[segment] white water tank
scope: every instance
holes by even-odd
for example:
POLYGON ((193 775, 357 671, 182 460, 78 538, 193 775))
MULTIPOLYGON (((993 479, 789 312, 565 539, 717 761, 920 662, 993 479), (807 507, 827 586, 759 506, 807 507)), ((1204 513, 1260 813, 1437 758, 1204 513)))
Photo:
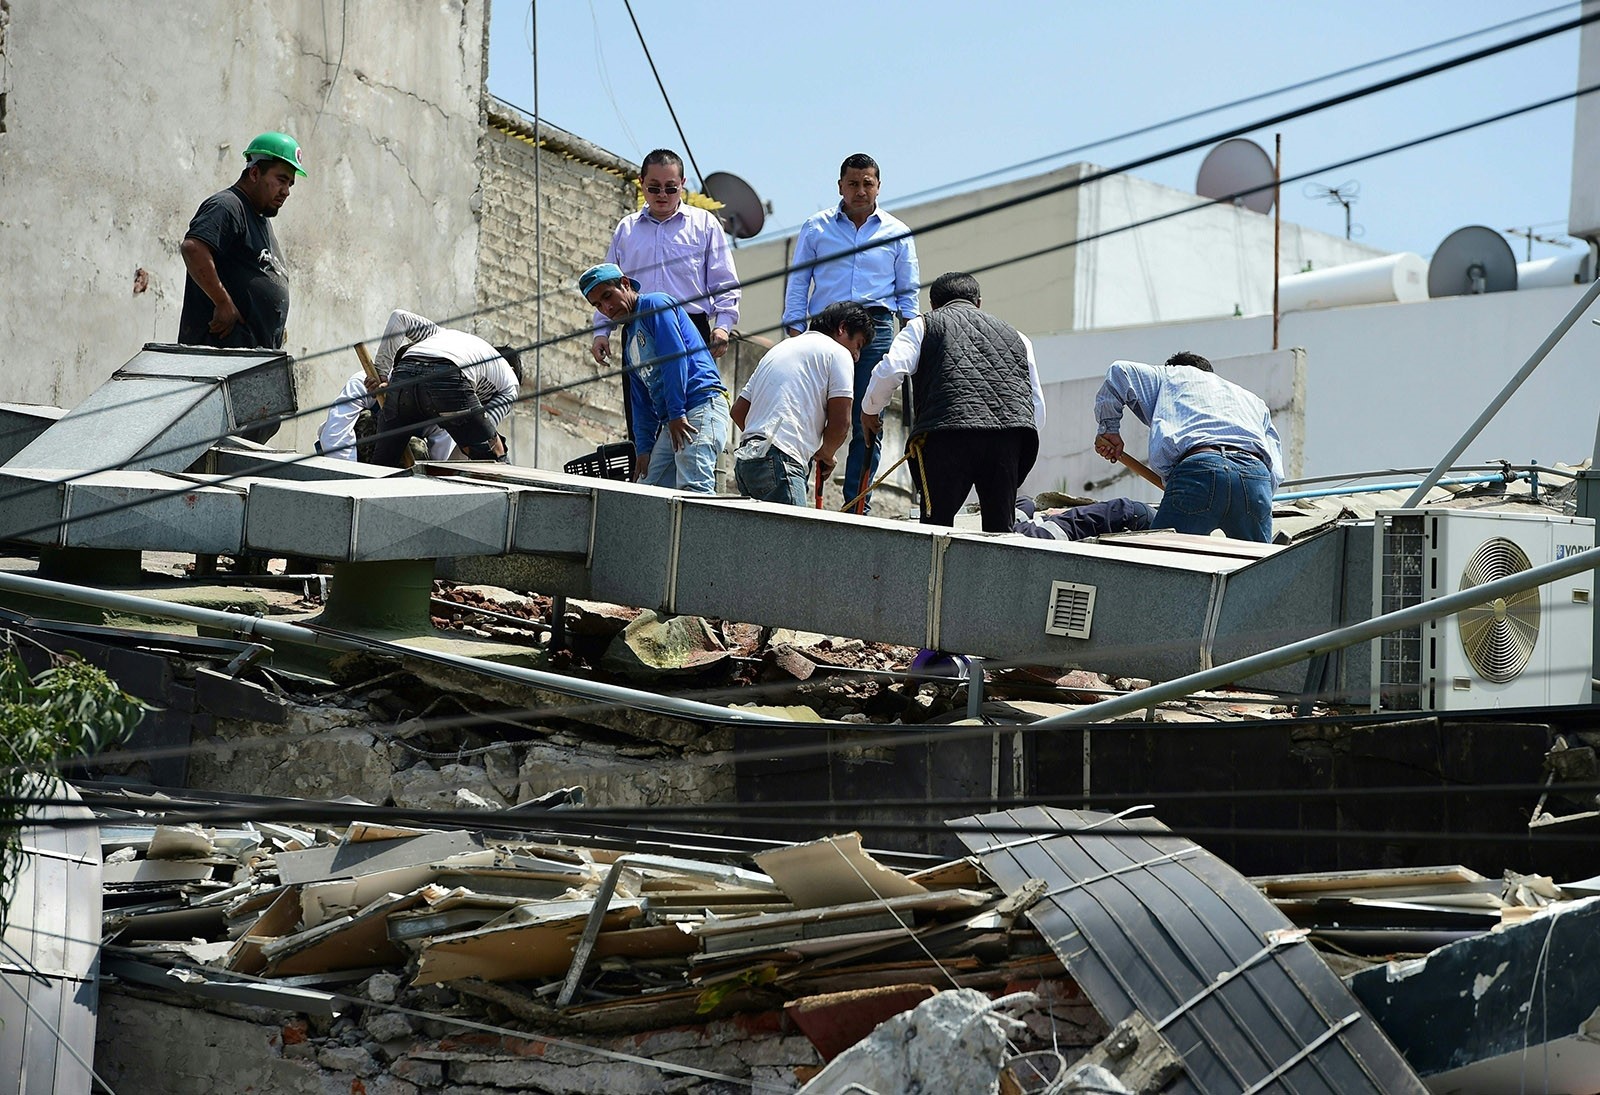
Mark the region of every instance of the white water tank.
POLYGON ((1575 284, 1586 284, 1593 280, 1589 249, 1585 247, 1581 250, 1575 249, 1553 257, 1517 263, 1518 278, 1517 283, 1519 289, 1543 287, 1569 286, 1575 284))
POLYGON ((1285 277, 1279 284, 1280 310, 1284 312, 1374 303, 1419 301, 1427 299, 1428 264, 1415 253, 1403 252, 1362 261, 1285 277))

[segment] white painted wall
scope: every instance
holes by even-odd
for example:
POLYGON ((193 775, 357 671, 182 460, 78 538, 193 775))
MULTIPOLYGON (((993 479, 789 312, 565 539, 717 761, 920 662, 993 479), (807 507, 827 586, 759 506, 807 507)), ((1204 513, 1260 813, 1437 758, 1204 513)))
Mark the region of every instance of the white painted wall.
MULTIPOLYGON (((1432 466, 1473 421, 1585 291, 1584 285, 1295 313, 1283 316, 1279 344, 1306 350, 1305 476, 1366 470, 1432 466)), ((1585 318, 1574 327, 1462 457, 1464 463, 1580 461, 1593 453, 1600 402, 1600 331, 1585 318)), ((1158 362, 1180 350, 1192 350, 1215 360, 1270 349, 1271 317, 1248 317, 1036 336, 1033 342, 1044 382, 1101 376, 1111 361, 1120 358, 1158 362)), ((1070 454, 1076 441, 1050 438, 1044 448, 1048 454, 1070 454)), ((1089 419, 1090 406, 1066 412, 1089 419)), ((1052 435, 1064 419, 1053 420, 1052 435)))
MULTIPOLYGON (((1034 317, 1032 330, 1074 330, 1199 318, 1271 312, 1274 218, 1232 205, 1223 205, 1131 175, 1115 175, 1079 189, 1078 239, 1093 241, 1071 249, 1076 258, 1075 298, 1068 323, 1050 322, 1055 316, 1034 317), (1120 229, 1164 217, 1137 229, 1120 229)), ((1304 270, 1308 263, 1317 270, 1383 255, 1381 250, 1285 222, 1282 227, 1279 269, 1284 277, 1304 270)))
MULTIPOLYGON (((389 310, 400 305, 443 319, 471 310, 478 253, 477 198, 487 0, 371 0, 343 5, 316 0, 277 0, 269 5, 178 0, 135 4, 54 1, 11 4, 0 56, 7 110, 0 140, 0 333, 7 400, 73 406, 147 342, 175 340, 185 274, 177 249, 198 203, 238 177, 245 145, 259 131, 282 128, 300 139, 309 176, 300 180, 274 226, 290 267, 291 303, 286 347, 297 359, 301 406, 331 401, 358 363, 350 351, 329 348, 379 334, 389 310), (134 293, 135 270, 149 271, 149 290, 134 293)), ((321 415, 311 415, 274 442, 308 450, 321 415)))
MULTIPOLYGON (((1098 499, 1122 496, 1159 504, 1160 491, 1121 465, 1108 463, 1092 450, 1097 428, 1091 409, 1103 377, 1097 375, 1043 383, 1047 420, 1039 458, 1022 488, 1032 495, 1048 489, 1098 499)), ((1304 353, 1291 350, 1212 359, 1215 373, 1258 394, 1268 405, 1283 446, 1285 465, 1291 477, 1300 474, 1304 448, 1306 359, 1304 353)), ((1148 430, 1129 412, 1123 418, 1122 435, 1129 452, 1143 460, 1148 448, 1148 430)))
MULTIPOLYGON (((1573 235, 1593 240, 1600 239, 1600 191, 1594 183, 1600 175, 1600 94, 1588 94, 1575 99, 1575 110, 1571 190, 1567 231, 1573 235)), ((1588 23, 1580 31, 1578 87, 1590 87, 1600 82, 1600 23, 1588 23)), ((1600 0, 1584 0, 1581 11, 1585 16, 1600 10, 1600 0)))

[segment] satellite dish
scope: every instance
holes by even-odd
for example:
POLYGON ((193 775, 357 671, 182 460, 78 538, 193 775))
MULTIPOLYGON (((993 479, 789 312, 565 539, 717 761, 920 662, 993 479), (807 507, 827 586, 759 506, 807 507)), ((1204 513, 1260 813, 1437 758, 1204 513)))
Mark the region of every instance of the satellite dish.
POLYGON ((1466 226, 1454 231, 1441 242, 1430 260, 1428 279, 1429 296, 1434 298, 1515 290, 1518 285, 1517 263, 1511 247, 1500 233, 1484 226, 1466 226))
POLYGON ((1231 199, 1235 205, 1263 214, 1271 211, 1274 199, 1275 171, 1270 156, 1255 142, 1242 138, 1231 138, 1215 146, 1206 156, 1200 167, 1196 183, 1196 194, 1211 199, 1231 199))
POLYGON ((715 172, 702 179, 702 191, 723 205, 722 209, 715 211, 725 230, 736 239, 748 239, 759 233, 764 223, 765 211, 762 201, 751 186, 738 176, 724 172, 715 172))

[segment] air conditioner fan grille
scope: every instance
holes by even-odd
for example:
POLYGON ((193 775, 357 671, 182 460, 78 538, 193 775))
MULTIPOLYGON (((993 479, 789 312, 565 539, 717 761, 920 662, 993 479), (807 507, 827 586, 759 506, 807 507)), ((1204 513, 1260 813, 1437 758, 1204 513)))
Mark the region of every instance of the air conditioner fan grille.
MULTIPOLYGON (((1539 636, 1541 620, 1540 589, 1534 588, 1461 610, 1458 619, 1459 631, 1465 655, 1473 670, 1486 681, 1503 684, 1517 677, 1528 665, 1539 636)), ((1464 590, 1528 570, 1532 566, 1525 553, 1513 542, 1499 537, 1484 541, 1463 569, 1460 587, 1464 590)))

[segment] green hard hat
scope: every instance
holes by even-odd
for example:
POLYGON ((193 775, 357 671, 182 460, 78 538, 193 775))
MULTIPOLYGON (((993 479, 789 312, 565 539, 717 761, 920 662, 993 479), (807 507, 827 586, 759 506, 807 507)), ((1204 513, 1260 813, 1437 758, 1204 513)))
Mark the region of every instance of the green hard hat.
POLYGON ((301 149, 296 140, 286 133, 270 131, 256 136, 245 149, 244 154, 247 162, 259 156, 269 156, 280 160, 292 166, 298 175, 303 177, 307 174, 301 163, 301 149))

